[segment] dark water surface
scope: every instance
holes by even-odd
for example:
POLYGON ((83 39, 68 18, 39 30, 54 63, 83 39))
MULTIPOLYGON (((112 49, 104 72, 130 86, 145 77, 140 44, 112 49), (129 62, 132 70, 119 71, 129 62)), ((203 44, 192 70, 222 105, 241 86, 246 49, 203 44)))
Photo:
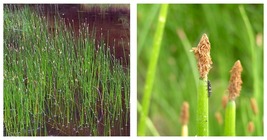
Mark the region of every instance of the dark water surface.
POLYGON ((72 4, 52 5, 49 4, 45 5, 31 5, 39 14, 43 16, 47 16, 50 21, 50 27, 53 31, 54 21, 54 17, 57 13, 61 18, 65 18, 66 25, 71 25, 77 35, 78 35, 80 26, 83 23, 89 24, 89 30, 92 31, 94 30, 96 34, 96 40, 99 41, 103 38, 107 45, 112 50, 115 45, 115 58, 120 59, 126 60, 126 63, 124 60, 123 65, 126 67, 128 67, 130 60, 129 61, 130 49, 130 11, 129 6, 125 5, 124 7, 120 8, 110 6, 104 10, 98 6, 92 7, 87 7, 83 5, 77 4, 72 4))
MULTIPOLYGON (((49 17, 47 19, 52 23, 54 23, 54 18, 55 14, 59 14, 60 18, 65 18, 66 25, 71 25, 77 35, 79 34, 80 24, 84 23, 89 24, 89 32, 95 32, 95 38, 98 45, 103 38, 104 41, 111 50, 111 52, 115 51, 115 58, 122 60, 122 64, 124 68, 129 68, 130 56, 130 12, 129 8, 114 8, 110 7, 104 11, 98 6, 87 8, 82 5, 73 4, 67 5, 33 5, 33 7, 40 15, 49 17)), ((80 136, 92 135, 90 128, 85 126, 78 126, 74 123, 66 124, 59 124, 55 126, 56 122, 51 123, 47 123, 46 127, 48 131, 48 135, 73 135, 80 136)), ((114 124, 113 128, 109 131, 110 135, 130 135, 130 120, 131 119, 127 118, 127 123, 124 117, 121 122, 114 124), (122 128, 120 123, 125 124, 122 128)), ((98 135, 104 135, 104 120, 101 115, 97 127, 98 135)), ((50 25, 51 30, 53 30, 53 24, 50 25)), ((122 101, 124 101, 124 97, 122 95, 122 101)), ((124 105, 123 110, 126 110, 124 105)), ((99 112, 102 109, 98 108, 99 112)), ((126 116, 126 113, 121 115, 126 116)), ((100 107, 100 101, 98 104, 100 107)), ((52 120, 46 120, 51 122, 52 120)))

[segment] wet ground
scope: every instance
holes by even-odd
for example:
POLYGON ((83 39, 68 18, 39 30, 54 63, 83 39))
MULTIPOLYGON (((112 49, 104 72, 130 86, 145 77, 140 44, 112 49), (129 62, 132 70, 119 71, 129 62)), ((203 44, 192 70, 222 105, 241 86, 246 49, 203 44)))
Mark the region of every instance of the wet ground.
MULTIPOLYGON (((83 5, 72 4, 68 5, 52 5, 48 4, 46 5, 31 5, 32 10, 36 11, 40 16, 46 16, 49 21, 49 27, 52 32, 54 29, 54 16, 57 14, 62 18, 68 19, 65 21, 68 26, 70 22, 77 36, 79 32, 80 24, 84 23, 89 24, 89 30, 95 30, 95 35, 97 43, 98 44, 102 38, 104 41, 111 50, 111 52, 115 51, 114 55, 116 59, 120 60, 124 68, 129 69, 130 63, 130 14, 129 5, 125 7, 121 8, 114 8, 110 7, 104 10, 97 6, 89 8, 83 5)), ((79 125, 71 122, 67 124, 57 124, 56 120, 61 119, 65 116, 56 116, 59 118, 52 118, 52 120, 50 116, 44 116, 46 121, 45 126, 40 126, 38 129, 38 135, 44 135, 44 127, 46 127, 49 136, 85 136, 94 135, 88 126, 80 126, 79 125)), ((115 124, 112 129, 108 130, 110 135, 120 136, 121 135, 126 136, 130 136, 130 118, 128 117, 127 119, 123 118, 122 122, 115 124)), ((104 119, 98 119, 100 120, 97 126, 98 135, 104 135, 104 119)), ((125 114, 125 111, 120 115, 125 116, 129 116, 130 113, 125 114)), ((30 134, 33 130, 25 130, 30 134)), ((100 117, 104 118, 106 116, 102 114, 100 117)), ((125 106, 123 106, 123 110, 127 110, 125 106)), ((122 95, 122 102, 124 102, 124 98, 122 95)), ((4 126, 4 136, 6 134, 4 126)), ((101 108, 99 108, 100 113, 101 108)))
MULTIPOLYGON (((50 21, 50 30, 53 30, 54 17, 58 13, 60 17, 67 19, 65 24, 67 25, 71 24, 74 30, 77 35, 79 34, 79 30, 80 24, 84 23, 89 24, 89 31, 95 30, 96 44, 99 44, 101 39, 104 39, 104 41, 111 50, 111 52, 115 51, 115 58, 122 60, 122 64, 124 68, 129 68, 130 46, 130 10, 127 8, 121 8, 123 9, 109 7, 109 8, 104 10, 97 6, 89 8, 83 5, 75 5, 72 4, 68 5, 33 5, 33 8, 37 11, 39 11, 39 14, 43 16, 47 16, 50 21), (115 50, 113 50, 114 48, 115 45, 115 50)), ((49 135, 58 135, 62 136, 67 135, 74 135, 78 136, 93 135, 89 128, 85 126, 79 127, 75 123, 65 124, 55 124, 58 122, 51 122, 46 125, 49 135)), ((125 127, 121 127, 119 123, 115 123, 114 129, 109 130, 111 135, 130 135, 130 122, 128 118, 126 123, 124 118, 122 122, 125 127)), ((97 126, 98 135, 104 135, 104 119, 98 119, 100 120, 97 126)), ((126 114, 122 114, 122 116, 126 116, 126 114)), ((46 120, 49 121, 54 121, 52 120, 46 120)), ((100 107, 99 110, 100 113, 100 107)))

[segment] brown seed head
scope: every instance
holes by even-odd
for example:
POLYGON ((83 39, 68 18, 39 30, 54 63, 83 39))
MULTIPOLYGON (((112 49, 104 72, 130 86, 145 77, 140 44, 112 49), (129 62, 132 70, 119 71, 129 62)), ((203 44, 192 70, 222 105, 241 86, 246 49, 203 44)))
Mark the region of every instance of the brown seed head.
POLYGON ((253 133, 255 129, 254 124, 251 120, 248 124, 247 128, 249 133, 253 133))
POLYGON ((239 60, 237 61, 236 61, 230 72, 231 74, 230 80, 228 88, 229 94, 229 98, 230 100, 234 100, 240 95, 241 87, 242 89, 241 83, 242 85, 241 73, 243 69, 241 64, 239 60))
POLYGON ((180 116, 180 120, 183 125, 187 125, 189 120, 189 106, 188 102, 183 102, 183 104, 181 110, 180 116))
POLYGON ((257 115, 259 111, 258 112, 258 107, 257 102, 255 98, 250 98, 250 101, 251 107, 255 115, 257 115))
POLYGON ((210 43, 208 38, 206 34, 203 34, 201 39, 197 47, 196 48, 192 48, 192 50, 194 53, 198 62, 197 63, 198 69, 200 74, 200 78, 202 79, 207 78, 208 73, 211 68, 212 60, 211 62, 210 51, 210 43))
POLYGON ((221 113, 217 111, 215 114, 216 119, 218 123, 218 124, 222 125, 223 121, 221 113))

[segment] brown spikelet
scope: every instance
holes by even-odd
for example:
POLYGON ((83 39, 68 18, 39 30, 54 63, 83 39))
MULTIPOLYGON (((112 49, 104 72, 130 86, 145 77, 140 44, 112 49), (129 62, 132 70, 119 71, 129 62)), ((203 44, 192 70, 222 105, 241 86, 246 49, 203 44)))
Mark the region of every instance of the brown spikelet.
POLYGON ((224 109, 225 109, 228 102, 228 96, 227 95, 223 95, 222 100, 222 105, 224 109))
POLYGON ((249 133, 253 133, 255 129, 254 124, 251 120, 248 124, 247 128, 249 133))
POLYGON ((197 63, 198 69, 200 74, 200 78, 203 79, 207 78, 208 73, 211 68, 212 61, 210 55, 210 43, 208 38, 206 34, 203 34, 201 39, 197 47, 196 48, 192 48, 192 52, 193 51, 198 62, 197 63))
POLYGON ((180 120, 183 125, 187 125, 189 120, 189 106, 188 102, 183 102, 183 104, 181 110, 180 116, 180 120))
POLYGON ((241 73, 243 69, 241 64, 239 60, 237 61, 236 61, 230 72, 231 74, 230 80, 228 88, 229 94, 229 99, 231 100, 235 100, 240 94, 242 81, 241 77, 241 73))
POLYGON ((255 98, 250 98, 250 101, 251 107, 255 115, 257 115, 259 111, 258 112, 258 107, 257 102, 255 98))
POLYGON ((223 121, 221 113, 217 111, 215 114, 215 117, 218 123, 218 124, 222 125, 223 121))

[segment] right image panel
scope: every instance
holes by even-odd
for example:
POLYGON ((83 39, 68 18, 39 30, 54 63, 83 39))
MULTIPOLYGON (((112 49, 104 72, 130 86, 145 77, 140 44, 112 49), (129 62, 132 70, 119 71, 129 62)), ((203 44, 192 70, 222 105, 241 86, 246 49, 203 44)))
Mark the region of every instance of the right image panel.
POLYGON ((263 4, 137 4, 137 36, 138 34, 137 62, 138 114, 137 131, 139 136, 263 136, 264 123, 263 118, 264 111, 263 97, 263 4))

